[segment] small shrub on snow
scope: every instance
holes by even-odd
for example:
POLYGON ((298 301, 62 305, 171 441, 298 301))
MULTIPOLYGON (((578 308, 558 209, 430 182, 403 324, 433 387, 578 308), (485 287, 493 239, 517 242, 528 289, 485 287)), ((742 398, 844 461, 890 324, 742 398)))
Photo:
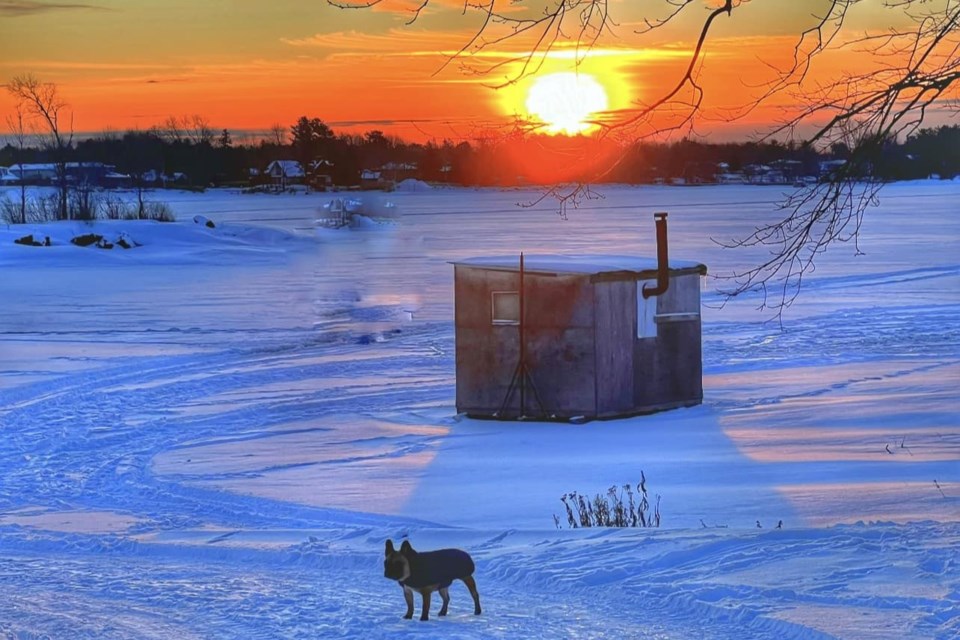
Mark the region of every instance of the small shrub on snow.
POLYGON ((144 204, 144 215, 145 219, 154 220, 162 222, 173 222, 177 219, 170 206, 165 203, 159 202, 149 202, 144 204))
MULTIPOLYGON (((661 522, 660 505, 660 495, 656 496, 655 504, 651 505, 647 492, 645 475, 641 471, 641 480, 636 486, 636 494, 631 484, 625 484, 620 487, 613 485, 607 490, 606 495, 597 493, 593 498, 575 491, 564 495, 560 498, 565 508, 567 521, 569 528, 612 527, 627 527, 650 528, 659 527, 661 522)), ((554 515, 554 524, 560 529, 560 518, 554 515)))
POLYGON ((27 221, 21 217, 21 212, 20 203, 16 203, 12 201, 4 194, 0 199, 0 221, 9 224, 18 224, 27 221))
POLYGON ((82 184, 71 191, 68 203, 70 217, 75 220, 91 221, 96 219, 100 205, 100 196, 93 187, 87 184, 82 184))
POLYGON ((136 205, 128 202, 119 197, 113 195, 105 197, 101 204, 101 210, 105 218, 109 220, 133 220, 137 219, 138 214, 136 205))
POLYGON ((29 222, 38 223, 54 221, 58 219, 59 211, 59 194, 51 194, 53 195, 38 196, 28 200, 27 207, 27 217, 29 222))
MULTIPOLYGON (((139 220, 139 205, 135 202, 130 202, 114 196, 108 196, 101 204, 101 210, 105 218, 111 220, 139 220)), ((162 202, 143 202, 143 219, 165 222, 172 222, 176 220, 176 216, 170 206, 162 202)))

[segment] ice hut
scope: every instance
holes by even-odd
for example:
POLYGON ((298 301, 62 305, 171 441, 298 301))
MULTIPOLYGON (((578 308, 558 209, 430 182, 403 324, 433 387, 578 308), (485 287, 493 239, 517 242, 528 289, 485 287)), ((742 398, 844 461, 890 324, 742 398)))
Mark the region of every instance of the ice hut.
POLYGON ((698 262, 667 259, 666 214, 657 214, 658 255, 656 259, 632 256, 594 255, 526 255, 469 258, 455 263, 456 401, 458 411, 473 417, 507 419, 526 417, 537 419, 613 418, 699 404, 702 400, 700 277, 706 274, 706 266, 698 262))

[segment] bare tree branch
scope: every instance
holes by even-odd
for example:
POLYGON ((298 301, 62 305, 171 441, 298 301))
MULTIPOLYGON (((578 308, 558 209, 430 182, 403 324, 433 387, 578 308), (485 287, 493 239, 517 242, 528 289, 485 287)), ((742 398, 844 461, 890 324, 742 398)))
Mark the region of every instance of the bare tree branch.
MULTIPOLYGON (((782 69, 768 64, 774 79, 755 88, 757 97, 725 115, 724 120, 739 119, 782 96, 792 99, 791 110, 762 139, 786 139, 817 150, 840 144, 851 150, 847 163, 822 182, 798 190, 780 202, 781 221, 758 228, 750 236, 720 242, 723 246, 767 249, 768 257, 728 278, 727 299, 755 291, 762 292, 761 308, 774 310, 778 317, 796 299, 805 276, 815 270, 815 261, 832 243, 857 242, 863 216, 876 199, 882 185, 873 177, 873 165, 886 143, 914 134, 934 106, 960 110, 960 0, 821 0, 810 5, 821 10, 796 35, 787 53, 789 61, 782 69), (835 71, 831 80, 821 80, 814 67, 835 53, 849 51, 870 59, 872 66, 867 72, 835 71), (854 8, 869 4, 884 11, 893 26, 880 32, 850 33, 854 8)), ((483 19, 460 48, 440 66, 439 73, 455 60, 474 63, 484 49, 505 49, 514 44, 516 53, 480 68, 466 65, 467 70, 492 77, 506 71, 506 79, 490 84, 500 88, 537 73, 556 46, 576 47, 575 66, 606 34, 615 38, 613 10, 626 10, 603 0, 464 0, 462 12, 479 11, 483 19)), ((662 95, 650 103, 607 115, 597 122, 601 138, 614 135, 633 141, 680 131, 692 132, 704 114, 706 90, 700 76, 712 27, 719 16, 748 15, 745 10, 752 0, 660 0, 648 8, 661 14, 644 17, 633 33, 640 38, 678 22, 693 6, 708 9, 685 67, 662 95)), ((588 177, 573 184, 550 187, 543 196, 557 199, 561 214, 595 196, 588 177)), ((384 0, 327 1, 341 8, 371 8, 384 0)), ((593 179, 603 178, 622 160, 616 158, 594 172, 593 179)), ((407 24, 419 19, 432 0, 420 0, 407 24)), ((519 132, 537 132, 538 123, 517 123, 519 132)))

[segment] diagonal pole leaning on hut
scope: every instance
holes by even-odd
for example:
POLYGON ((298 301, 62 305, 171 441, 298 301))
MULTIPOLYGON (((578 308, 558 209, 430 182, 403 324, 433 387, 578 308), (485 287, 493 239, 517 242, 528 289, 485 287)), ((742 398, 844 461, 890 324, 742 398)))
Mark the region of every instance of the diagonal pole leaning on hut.
MULTIPOLYGON (((520 396, 520 413, 517 419, 532 418, 543 418, 549 415, 543 404, 527 363, 527 345, 525 328, 524 283, 523 251, 520 255, 519 317, 518 334, 520 355, 499 411, 494 415, 504 416, 515 393, 519 390, 520 396), (539 413, 531 416, 527 416, 527 389, 528 385, 533 394, 539 413)), ((644 299, 664 294, 670 286, 670 263, 667 245, 667 213, 662 211, 653 214, 657 236, 657 284, 652 287, 643 286, 642 293, 644 299)))
MULTIPOLYGON (((543 404, 529 369, 526 358, 525 313, 525 280, 524 255, 521 251, 519 262, 519 291, 518 295, 519 317, 518 328, 519 358, 506 393, 499 410, 495 415, 504 417, 515 392, 519 390, 519 420, 529 417, 540 418, 549 416, 543 404), (528 384, 540 413, 532 416, 526 415, 526 391, 528 384)), ((670 285, 667 231, 667 212, 654 213, 657 245, 657 284, 653 287, 643 286, 641 293, 644 299, 661 295, 667 291, 670 285)))

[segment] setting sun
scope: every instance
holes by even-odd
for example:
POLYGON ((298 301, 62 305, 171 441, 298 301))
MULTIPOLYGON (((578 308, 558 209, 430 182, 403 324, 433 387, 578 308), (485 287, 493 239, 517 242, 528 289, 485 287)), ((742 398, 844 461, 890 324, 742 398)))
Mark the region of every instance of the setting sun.
POLYGON ((546 131, 551 134, 559 134, 574 135, 585 132, 597 125, 590 120, 592 115, 607 109, 608 102, 605 88, 592 76, 587 74, 566 72, 549 74, 537 78, 530 87, 525 101, 528 114, 547 125, 546 131))

